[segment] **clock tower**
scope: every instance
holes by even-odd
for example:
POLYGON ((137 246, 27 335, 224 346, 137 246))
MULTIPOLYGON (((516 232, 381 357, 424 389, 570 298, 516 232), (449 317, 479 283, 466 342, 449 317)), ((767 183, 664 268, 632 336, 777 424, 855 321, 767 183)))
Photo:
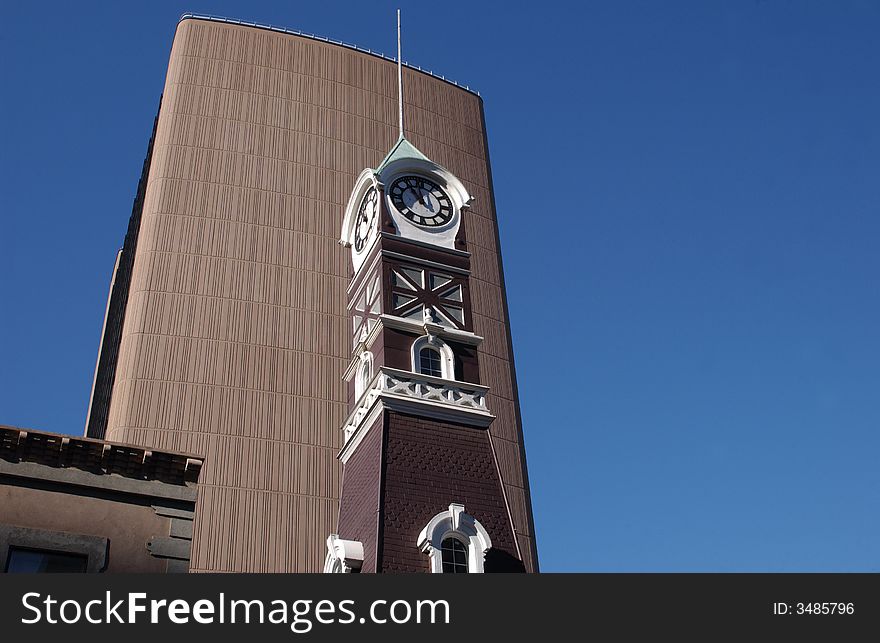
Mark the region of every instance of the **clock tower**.
POLYGON ((325 572, 410 572, 465 573, 524 571, 489 429, 496 419, 487 403, 488 388, 479 382, 479 346, 483 338, 474 333, 469 283, 470 261, 462 224, 472 200, 465 185, 446 169, 430 160, 402 135, 377 169, 365 169, 358 177, 345 211, 340 243, 351 250, 353 276, 348 291, 348 308, 351 325, 351 360, 344 374, 349 390, 350 413, 343 425, 343 444, 339 457, 344 467, 337 533, 328 536, 325 572))

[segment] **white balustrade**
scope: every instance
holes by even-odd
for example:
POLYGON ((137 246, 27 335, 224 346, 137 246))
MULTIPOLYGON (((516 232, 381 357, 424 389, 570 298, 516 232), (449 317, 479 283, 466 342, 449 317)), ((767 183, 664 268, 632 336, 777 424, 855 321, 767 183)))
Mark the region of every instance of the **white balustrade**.
POLYGON ((486 403, 487 387, 476 384, 456 381, 385 367, 381 367, 364 393, 343 427, 345 442, 353 435, 379 397, 405 399, 421 402, 457 411, 475 412, 482 416, 489 415, 486 403))

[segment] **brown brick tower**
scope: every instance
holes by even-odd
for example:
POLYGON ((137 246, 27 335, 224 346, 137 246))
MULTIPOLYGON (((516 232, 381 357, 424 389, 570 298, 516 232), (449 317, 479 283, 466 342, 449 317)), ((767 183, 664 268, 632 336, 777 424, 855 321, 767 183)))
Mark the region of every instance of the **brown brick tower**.
POLYGON ((344 468, 338 532, 329 537, 325 571, 400 572, 462 572, 525 571, 489 428, 496 419, 487 406, 488 388, 480 384, 479 346, 483 339, 474 332, 470 285, 471 261, 461 223, 473 200, 466 188, 452 173, 427 158, 402 136, 377 170, 365 170, 359 177, 345 213, 341 242, 351 248, 355 273, 348 291, 352 334, 352 359, 345 373, 352 410, 344 425, 341 458, 344 468))

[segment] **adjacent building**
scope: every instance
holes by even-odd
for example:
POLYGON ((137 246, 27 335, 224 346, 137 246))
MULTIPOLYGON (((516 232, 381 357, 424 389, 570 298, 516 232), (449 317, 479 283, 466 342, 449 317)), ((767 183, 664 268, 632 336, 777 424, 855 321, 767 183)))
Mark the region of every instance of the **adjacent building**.
POLYGON ((201 459, 191 455, 150 450, 141 447, 0 425, 0 571, 25 573, 44 572, 79 572, 156 573, 188 571, 201 459))

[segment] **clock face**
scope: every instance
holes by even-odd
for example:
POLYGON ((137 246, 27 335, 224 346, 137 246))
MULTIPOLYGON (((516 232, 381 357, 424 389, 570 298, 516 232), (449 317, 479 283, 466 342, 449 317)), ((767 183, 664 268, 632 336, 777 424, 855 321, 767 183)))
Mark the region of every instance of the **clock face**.
POLYGON ((452 220, 454 212, 451 199, 441 187, 432 181, 421 176, 407 175, 398 178, 391 184, 389 192, 393 206, 410 221, 420 226, 427 227, 437 227, 444 226, 452 220))
POLYGON ((365 247, 371 232, 374 227, 378 212, 378 194, 375 188, 371 187, 367 192, 363 198, 358 211, 356 222, 354 240, 354 247, 356 252, 361 252, 365 247))

